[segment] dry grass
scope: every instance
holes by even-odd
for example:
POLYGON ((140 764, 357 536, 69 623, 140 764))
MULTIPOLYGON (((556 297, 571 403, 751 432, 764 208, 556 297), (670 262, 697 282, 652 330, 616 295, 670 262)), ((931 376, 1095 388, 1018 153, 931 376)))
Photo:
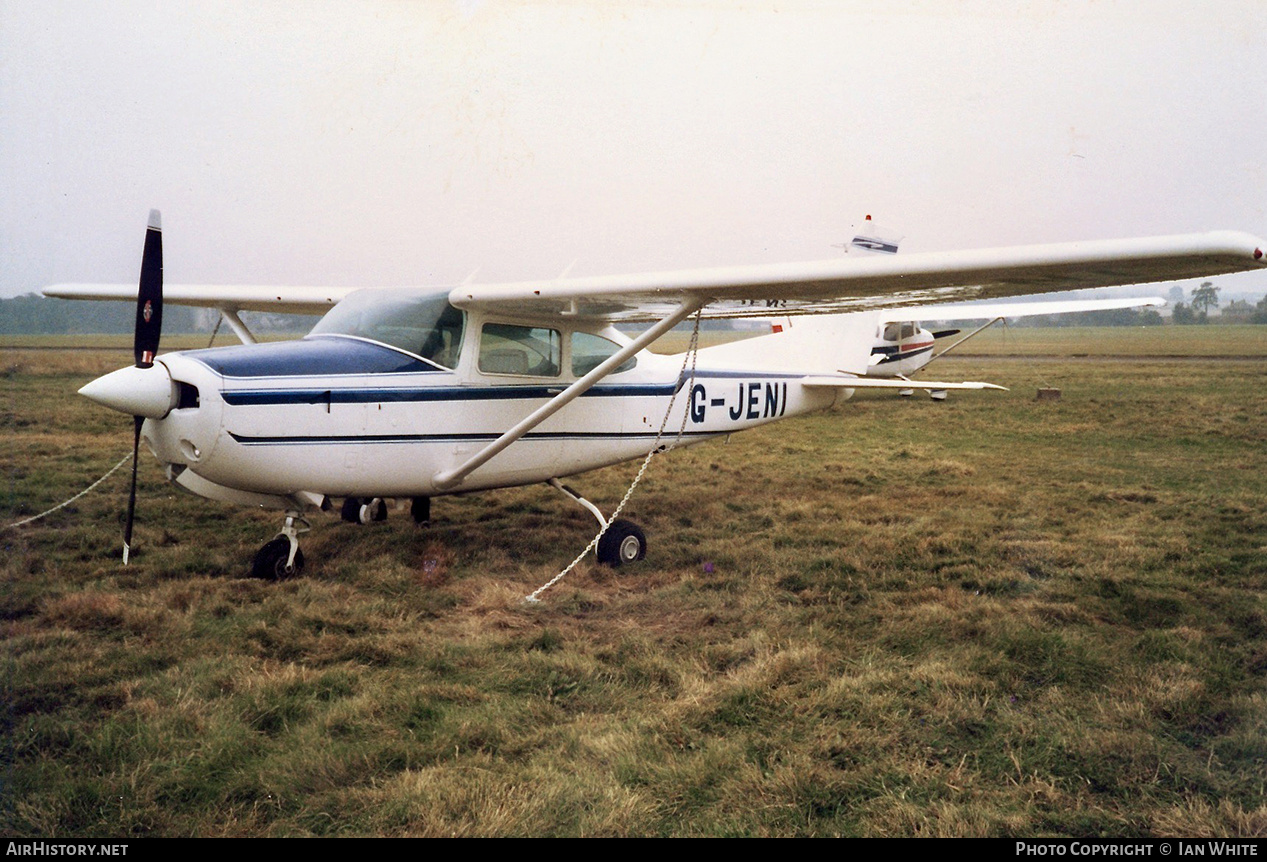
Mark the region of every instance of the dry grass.
MULTIPOLYGON (((631 504, 652 542, 647 562, 619 573, 586 563, 534 607, 520 601, 588 542, 593 519, 544 487, 435 501, 433 527, 418 531, 404 514, 365 528, 322 517, 304 543, 310 566, 303 579, 274 585, 242 579, 251 552, 277 529, 276 517, 175 495, 150 464, 143 470, 136 564, 123 570, 117 551, 124 476, 37 525, 2 532, 6 729, 5 835, 50 839, 190 835, 702 835, 1261 836, 1267 828, 1265 675, 1267 671, 1267 426, 1262 362, 960 362, 944 373, 1011 384, 1012 393, 953 395, 947 403, 863 396, 839 410, 675 453, 656 464, 631 504), (1060 403, 1033 402, 1038 384, 1063 387, 1060 403)), ((0 391, 0 519, 6 523, 60 501, 105 471, 129 446, 128 426, 70 394, 115 357, 6 352, 12 371, 0 391)), ((576 486, 610 507, 634 472, 625 466, 578 478, 576 486)))

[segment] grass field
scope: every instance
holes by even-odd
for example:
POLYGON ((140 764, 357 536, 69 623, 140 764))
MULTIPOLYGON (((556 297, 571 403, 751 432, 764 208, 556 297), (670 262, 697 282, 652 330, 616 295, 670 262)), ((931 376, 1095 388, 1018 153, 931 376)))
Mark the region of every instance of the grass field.
MULTIPOLYGON (((302 579, 274 584, 243 579, 251 553, 278 529, 277 516, 176 495, 148 456, 142 465, 135 565, 119 566, 126 473, 39 523, 0 532, 5 721, 3 834, 44 840, 165 836, 433 835, 1264 836, 1267 821, 1267 361, 1105 360, 947 359, 939 375, 1008 384, 1010 393, 953 393, 947 402, 861 395, 843 408, 673 453, 655 462, 629 506, 651 542, 647 561, 617 572, 585 563, 533 607, 520 600, 568 562, 592 537, 592 518, 546 487, 436 500, 430 530, 415 529, 406 512, 363 528, 320 514, 304 544, 309 564, 302 579), (1061 387, 1062 401, 1035 402, 1036 386, 1061 387)), ((0 523, 7 524, 67 499, 128 453, 130 422, 73 396, 91 376, 128 360, 112 351, 0 351, 0 523)), ((636 464, 580 476, 571 484, 608 509, 621 497, 636 464)), ((1115 330, 1096 330, 1064 355, 1113 350, 1115 330)))

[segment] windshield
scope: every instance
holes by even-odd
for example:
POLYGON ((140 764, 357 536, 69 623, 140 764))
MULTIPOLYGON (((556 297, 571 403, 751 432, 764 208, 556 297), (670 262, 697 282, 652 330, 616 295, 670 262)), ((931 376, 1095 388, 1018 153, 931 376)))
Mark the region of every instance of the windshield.
POLYGON ((407 352, 448 368, 456 368, 461 347, 464 324, 464 314, 449 304, 447 291, 426 295, 404 294, 397 290, 367 290, 354 292, 341 301, 324 316, 311 331, 310 336, 345 335, 372 340, 407 352))

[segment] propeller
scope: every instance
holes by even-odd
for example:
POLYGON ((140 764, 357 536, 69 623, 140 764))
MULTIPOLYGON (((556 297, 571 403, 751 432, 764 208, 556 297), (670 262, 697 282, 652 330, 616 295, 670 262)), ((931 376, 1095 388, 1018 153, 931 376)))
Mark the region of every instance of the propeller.
MULTIPOLYGON (((161 335, 162 313, 162 243, 160 211, 155 209, 150 211, 144 246, 138 293, 134 334, 134 358, 136 369, 147 369, 153 366, 161 335)), ((131 478, 123 541, 123 564, 128 565, 133 527, 136 497, 139 444, 145 415, 134 415, 134 439, 131 478)))

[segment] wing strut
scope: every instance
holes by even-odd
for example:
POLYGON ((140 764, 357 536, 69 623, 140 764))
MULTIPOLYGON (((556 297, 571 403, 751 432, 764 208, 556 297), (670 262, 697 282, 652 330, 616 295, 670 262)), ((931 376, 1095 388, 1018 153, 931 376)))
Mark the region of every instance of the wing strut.
POLYGON ((239 316, 237 309, 227 306, 219 306, 222 317, 230 326, 243 344, 256 344, 256 340, 239 316))
POLYGON ((994 318, 948 346, 930 357, 929 362, 934 360, 949 352, 976 335, 997 323, 1007 318, 1000 316, 994 318))
POLYGON ((458 467, 436 474, 434 481, 438 488, 447 490, 457 485, 470 474, 607 376, 616 368, 705 305, 708 299, 690 296, 678 308, 584 376, 573 383, 458 467))

